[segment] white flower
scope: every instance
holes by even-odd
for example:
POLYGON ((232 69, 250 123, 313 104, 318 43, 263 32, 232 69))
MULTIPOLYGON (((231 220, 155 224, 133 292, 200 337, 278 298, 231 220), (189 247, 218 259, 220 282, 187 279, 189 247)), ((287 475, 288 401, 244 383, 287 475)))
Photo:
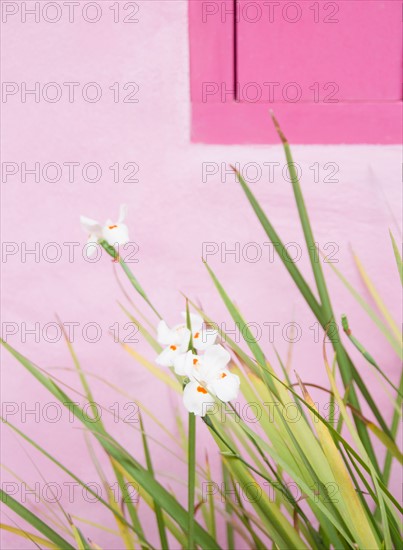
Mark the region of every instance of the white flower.
MULTIPOLYGON (((160 321, 158 328, 158 333, 157 338, 159 343, 165 347, 161 354, 157 357, 156 362, 163 366, 173 366, 177 374, 181 375, 185 375, 184 365, 185 355, 188 350, 190 341, 190 332, 185 323, 177 325, 170 329, 164 321, 160 321)), ((203 318, 195 314, 190 314, 190 321, 192 332, 192 339, 193 347, 199 351, 207 349, 215 343, 217 336, 217 331, 203 326, 203 318)), ((186 312, 181 314, 186 320, 186 312)))
MULTIPOLYGON (((175 366, 176 359, 181 355, 185 355, 189 347, 190 337, 190 330, 183 324, 177 325, 171 329, 168 327, 165 321, 161 320, 158 325, 157 339, 159 343, 166 347, 164 349, 157 357, 156 361, 159 365, 168 367, 171 366, 175 366)), ((178 374, 182 374, 179 371, 178 374)))
MULTIPOLYGON (((199 351, 203 351, 211 347, 216 341, 218 333, 217 330, 205 327, 202 317, 196 314, 190 314, 190 318, 192 333, 192 342, 195 349, 199 351)), ((182 315, 186 320, 186 313, 183 311, 182 315)))
MULTIPOLYGON (((83 228, 89 235, 87 244, 96 244, 100 239, 104 239, 112 246, 119 245, 123 245, 129 242, 128 227, 123 222, 127 213, 127 205, 121 205, 117 222, 112 222, 109 218, 103 226, 97 221, 84 216, 80 216, 80 221, 83 228)), ((92 256, 95 252, 95 247, 89 247, 87 251, 88 256, 92 256)))
POLYGON ((234 399, 238 396, 240 381, 239 377, 228 370, 227 366, 231 358, 229 352, 219 345, 213 345, 201 356, 194 355, 189 351, 186 355, 182 365, 182 369, 186 375, 190 378, 190 382, 185 387, 183 395, 183 402, 188 411, 200 416, 204 416, 215 402, 214 396, 224 402, 228 402, 234 399))
MULTIPOLYGON (((171 328, 168 327, 165 321, 161 320, 158 326, 157 340, 165 347, 156 360, 159 365, 166 366, 173 366, 175 371, 179 375, 188 377, 189 381, 184 389, 183 402, 188 411, 199 416, 204 416, 215 403, 215 397, 226 403, 238 396, 240 381, 239 377, 228 370, 227 366, 231 358, 230 354, 221 346, 215 344, 218 332, 205 326, 201 316, 194 314, 190 314, 191 332, 187 327, 187 323, 182 323, 171 328), (197 355, 188 348, 192 339, 192 348, 198 351, 204 351, 203 355, 197 355)), ((181 314, 186 320, 186 312, 181 314)))

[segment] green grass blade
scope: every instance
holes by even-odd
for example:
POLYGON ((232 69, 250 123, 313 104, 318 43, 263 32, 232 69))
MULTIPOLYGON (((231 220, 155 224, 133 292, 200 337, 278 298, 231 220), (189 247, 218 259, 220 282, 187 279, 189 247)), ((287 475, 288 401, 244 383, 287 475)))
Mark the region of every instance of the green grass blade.
POLYGON ((290 257, 279 236, 244 179, 240 173, 234 168, 233 168, 242 187, 244 192, 259 220, 266 234, 274 245, 277 252, 285 267, 296 284, 301 293, 310 307, 317 317, 323 320, 322 311, 321 307, 299 270, 296 266, 294 261, 290 257))
POLYGON ((79 528, 72 523, 71 527, 72 527, 73 534, 77 544, 78 550, 91 550, 91 548, 88 544, 87 540, 84 536, 79 528))
MULTIPOLYGON (((84 412, 58 385, 43 374, 26 358, 8 344, 2 340, 3 344, 13 356, 65 406, 71 411, 74 415, 97 439, 108 454, 115 460, 115 464, 124 471, 128 481, 136 483, 146 491, 155 502, 169 515, 175 520, 184 531, 188 531, 188 513, 172 495, 132 456, 115 440, 108 434, 102 431, 98 424, 91 421, 84 412)), ((219 549, 217 543, 199 523, 194 520, 194 538, 195 544, 206 548, 215 547, 219 549)))
MULTIPOLYGON (((347 469, 337 447, 328 429, 321 423, 317 423, 315 426, 322 448, 327 459, 334 474, 336 482, 342 488, 341 497, 344 501, 340 511, 351 532, 356 533, 357 537, 357 542, 364 548, 376 547, 377 543, 376 539, 371 531, 370 522, 371 515, 367 515, 366 509, 362 505, 359 498, 347 469)), ((298 376, 297 377, 305 399, 312 407, 316 407, 308 391, 298 376)))
POLYGON ((241 516, 241 520, 244 525, 247 529, 251 536, 253 540, 254 547, 258 550, 263 550, 267 547, 258 536, 255 532, 247 515, 245 512, 245 508, 242 502, 242 499, 239 491, 237 487, 237 484, 233 478, 231 478, 231 482, 236 499, 236 504, 240 512, 241 516))
MULTIPOLYGON (((93 418, 98 418, 98 411, 96 403, 86 377, 84 372, 81 367, 80 363, 76 354, 74 348, 67 335, 64 328, 64 325, 58 320, 66 341, 70 353, 78 373, 87 399, 90 405, 93 418)), ((110 459, 113 470, 117 481, 122 492, 123 500, 126 503, 132 523, 136 526, 137 531, 144 535, 141 524, 139 520, 137 512, 130 498, 129 492, 123 478, 115 466, 113 460, 110 459)), ((133 544, 132 535, 128 530, 126 525, 116 518, 122 537, 125 542, 126 548, 130 549, 133 544)), ((100 417, 97 422, 102 432, 107 433, 100 417)), ((145 546, 141 548, 145 550, 145 546)))
POLYGON ((375 360, 353 334, 350 328, 348 320, 346 315, 342 315, 342 326, 345 333, 350 340, 356 348, 364 357, 375 369, 395 391, 403 397, 399 390, 389 379, 378 365, 375 360))
POLYGON ((398 247, 394 237, 391 231, 389 230, 390 237, 392 242, 392 245, 393 249, 400 278, 402 284, 403 286, 403 264, 401 255, 398 247))
POLYGON ((401 332, 385 304, 384 303, 374 284, 367 273, 365 269, 358 256, 353 251, 353 257, 361 278, 377 307, 379 312, 380 312, 385 320, 391 331, 397 341, 401 340, 401 332))
POLYGON ((61 548, 68 550, 74 550, 73 546, 39 518, 11 496, 0 489, 0 501, 7 506, 51 541, 56 544, 61 548))
POLYGON ((296 203, 301 224, 303 231, 312 269, 320 299, 322 312, 324 317, 323 320, 326 325, 334 319, 329 295, 323 273, 321 263, 317 258, 316 245, 313 234, 307 210, 305 204, 298 177, 288 141, 281 130, 278 122, 271 112, 272 119, 278 134, 282 142, 286 158, 296 203))
MULTIPOLYGON (((335 319, 321 264, 316 257, 316 246, 308 215, 295 166, 292 156, 289 144, 273 114, 271 115, 278 134, 282 142, 285 153, 299 215, 317 287, 321 303, 321 311, 322 315, 321 320, 312 308, 324 330, 327 330, 329 323, 334 322, 335 319)), ((337 360, 344 386, 349 386, 353 377, 353 365, 337 335, 335 339, 331 339, 335 351, 337 355, 337 360)), ((355 418, 355 422, 368 455, 379 472, 380 470, 372 444, 365 426, 358 418, 355 418)), ((349 398, 353 406, 360 410, 359 399, 352 385, 349 394, 349 398)))
MULTIPOLYGON (((227 546, 227 550, 235 550, 234 529, 231 521, 227 519, 226 524, 227 546)), ((231 479, 226 463, 223 460, 222 464, 222 468, 224 487, 229 487, 231 479)), ((231 517, 231 507, 226 496, 225 503, 225 509, 229 517, 231 517)))
POLYGON ((120 307, 123 311, 128 317, 136 326, 139 330, 142 335, 158 355, 162 350, 162 348, 158 342, 154 337, 137 318, 134 317, 123 305, 118 302, 120 307))
MULTIPOLYGON (((392 420, 391 428, 390 431, 392 439, 394 440, 397 434, 398 429, 400 422, 401 413, 400 413, 402 402, 403 400, 398 396, 397 396, 395 404, 396 405, 392 420)), ((383 479, 385 484, 388 485, 389 480, 391 471, 392 459, 392 455, 389 451, 386 456, 385 461, 383 472, 383 479)), ((399 385, 400 393, 403 393, 403 372, 402 372, 399 385)))
MULTIPOLYGON (((77 476, 43 448, 15 426, 8 421, 0 417, 0 420, 6 424, 21 437, 68 475, 89 493, 107 508, 124 524, 135 532, 135 530, 127 521, 123 516, 116 512, 116 510, 96 492, 91 489, 91 486, 87 486, 86 483, 77 476)), ((146 540, 142 540, 144 542, 148 544, 146 540)), ((135 534, 139 535, 141 534, 137 533, 135 534)))
POLYGON ((145 301, 153 311, 159 319, 163 319, 155 308, 137 279, 133 274, 128 266, 119 255, 113 246, 109 245, 106 240, 102 240, 98 242, 105 250, 114 260, 119 262, 122 268, 129 280, 132 285, 138 293, 145 301))
MULTIPOLYGON (((256 359, 258 363, 266 365, 266 360, 264 354, 250 330, 248 325, 243 318, 238 309, 230 299, 223 287, 208 264, 205 261, 205 265, 219 293, 231 316, 238 327, 245 341, 256 359)), ((267 377, 266 381, 271 392, 277 397, 278 397, 276 388, 269 376, 263 375, 267 377)))
MULTIPOLYGON (((167 538, 162 510, 157 503, 154 503, 154 508, 160 537, 161 547, 167 550, 169 550, 169 547, 167 538)), ((142 416, 139 410, 139 417, 140 425, 142 433, 142 439, 147 468, 150 473, 154 476, 154 471, 148 445, 147 438, 146 434, 144 430, 144 426, 142 416)))
POLYGON ((386 325, 371 306, 365 301, 357 291, 334 265, 330 263, 328 265, 359 304, 368 315, 380 331, 388 341, 400 359, 403 359, 401 341, 396 340, 394 336, 390 331, 386 325))
MULTIPOLYGON (((273 117, 274 124, 283 144, 292 181, 293 189, 306 242, 309 253, 317 287, 321 301, 320 305, 297 268, 292 261, 288 262, 280 255, 284 265, 293 278, 299 289, 324 330, 327 330, 328 324, 335 319, 320 263, 317 260, 315 252, 315 244, 308 216, 291 153, 289 145, 275 118, 273 117)), ((241 175, 237 173, 241 185, 258 218, 270 239, 281 242, 277 234, 241 175)), ((336 338, 332 343, 337 354, 338 362, 344 386, 350 386, 353 375, 354 367, 343 346, 336 338)), ((379 466, 366 427, 359 419, 355 418, 358 430, 371 460, 379 472, 379 466)), ((353 386, 350 387, 349 398, 355 408, 360 409, 358 397, 353 386)), ((376 409, 375 404, 372 400, 370 407, 376 409)), ((377 415, 381 416, 378 410, 377 415)))
MULTIPOLYGON (((270 375, 281 385, 286 389, 309 410, 315 415, 317 419, 325 425, 337 442, 341 443, 346 450, 355 458, 363 469, 369 474, 373 473, 370 467, 341 435, 324 417, 320 415, 316 409, 310 406, 310 404, 297 393, 296 393, 292 387, 289 387, 273 373, 270 375)), ((377 481, 384 494, 398 511, 403 514, 403 509, 399 503, 388 490, 381 478, 381 476, 377 476, 377 481)), ((255 433, 251 434, 256 438, 257 438, 263 448, 268 449, 267 443, 255 433)), ((346 404, 342 401, 344 408, 346 404)), ((362 446, 362 442, 360 442, 360 446, 362 446)), ((261 366, 262 370, 265 367, 261 366)))
MULTIPOLYGON (((208 522, 208 527, 209 531, 213 538, 216 538, 216 524, 215 511, 214 494, 209 490, 208 497, 208 507, 209 507, 207 520, 206 521, 206 525, 208 522)), ((211 472, 209 460, 207 450, 206 452, 206 474, 207 482, 211 484, 212 482, 211 472)))
POLYGON ((0 531, 3 530, 14 534, 15 535, 29 540, 38 546, 38 548, 46 548, 52 550, 59 550, 59 547, 54 543, 48 540, 33 534, 17 527, 1 523, 0 524, 0 531))
MULTIPOLYGON (((276 506, 275 508, 267 495, 263 492, 260 499, 256 502, 251 503, 269 530, 270 536, 280 550, 288 550, 292 548, 306 549, 307 548, 297 531, 290 525, 281 511, 276 506)), ((226 439, 219 424, 211 419, 208 415, 202 419, 208 425, 215 440, 221 451, 222 456, 224 457, 228 468, 235 479, 239 482, 241 486, 248 486, 247 483, 256 483, 255 479, 250 472, 256 473, 270 483, 272 481, 264 473, 257 470, 251 465, 244 461, 240 455, 234 453, 232 446, 226 439)))
POLYGON ((324 346, 324 353, 325 365, 331 386, 345 423, 361 455, 368 465, 378 499, 382 519, 383 533, 385 540, 386 547, 391 549, 392 545, 390 535, 389 525, 387 517, 386 508, 384 498, 378 479, 379 473, 367 456, 365 447, 357 432, 355 431, 342 399, 338 391, 336 383, 326 358, 326 352, 324 346))

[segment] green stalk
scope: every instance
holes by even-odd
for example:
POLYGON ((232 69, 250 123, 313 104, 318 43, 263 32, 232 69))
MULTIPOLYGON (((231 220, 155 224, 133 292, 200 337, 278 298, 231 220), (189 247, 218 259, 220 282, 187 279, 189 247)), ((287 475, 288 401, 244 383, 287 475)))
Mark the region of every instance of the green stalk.
POLYGON ((100 240, 99 243, 110 256, 121 265, 122 268, 132 285, 153 311, 160 320, 162 317, 152 304, 144 290, 140 284, 127 265, 119 255, 115 248, 108 243, 108 242, 104 240, 100 240))
MULTIPOLYGON (((320 262, 316 256, 316 246, 308 215, 291 152, 289 144, 280 127, 276 118, 272 115, 273 122, 283 145, 289 170, 296 202, 315 280, 321 303, 322 321, 318 318, 321 323, 324 330, 326 330, 330 323, 334 322, 335 318, 320 262)), ((350 386, 353 375, 352 363, 343 346, 337 337, 331 341, 336 354, 344 387, 350 386)), ((368 454, 377 471, 380 472, 379 466, 365 425, 359 418, 354 418, 357 430, 368 454)), ((351 386, 349 396, 351 404, 359 410, 361 410, 356 392, 353 386, 351 386)))
MULTIPOLYGON (((157 502, 167 515, 174 519, 181 529, 186 533, 188 526, 188 515, 185 509, 168 490, 163 487, 136 459, 109 434, 105 434, 100 428, 98 423, 91 422, 88 417, 78 405, 70 399, 68 395, 50 378, 26 358, 4 341, 0 339, 0 343, 49 391, 66 407, 71 411, 74 415, 96 438, 105 450, 113 459, 128 481, 135 483, 144 489, 146 496, 150 496, 153 500, 157 502)), ((194 519, 194 535, 195 543, 204 548, 220 548, 218 544, 198 522, 194 519)), ((148 545, 151 549, 153 545, 148 545)))
POLYGON ((342 326, 345 333, 353 344, 364 357, 377 371, 384 379, 397 393, 401 397, 399 398, 403 397, 401 393, 397 387, 393 384, 378 365, 375 360, 370 354, 352 333, 346 315, 342 315, 341 322, 342 320, 342 326))
MULTIPOLYGON (((169 550, 168 540, 167 539, 164 520, 162 511, 160 506, 154 501, 154 508, 158 527, 161 544, 161 548, 165 550, 169 550)), ((148 445, 146 433, 145 432, 141 413, 139 412, 139 418, 141 430, 142 439, 144 451, 148 471, 154 476, 154 471, 148 445)))
POLYGON ((383 335, 388 341, 395 352, 400 359, 403 359, 401 341, 401 339, 396 339, 389 328, 379 316, 377 312, 369 305, 357 291, 334 265, 330 263, 328 265, 362 308, 371 319, 383 335))
MULTIPOLYGON (((392 440, 396 437, 400 419, 400 413, 399 413, 402 402, 402 398, 399 396, 397 396, 396 401, 396 408, 393 415, 391 427, 390 431, 392 440)), ((388 450, 385 460, 384 468, 383 473, 383 481, 387 487, 389 480, 391 471, 392 459, 392 454, 388 450)), ((402 373, 399 386, 400 390, 400 396, 403 391, 403 373, 402 373)))
POLYGON ((284 267, 286 268, 290 275, 297 285, 301 293, 317 318, 321 317, 321 307, 301 273, 293 261, 278 234, 262 209, 256 198, 251 191, 240 173, 232 166, 244 191, 264 230, 273 244, 277 245, 275 248, 283 262, 284 267))
MULTIPOLYGON (((194 413, 189 413, 188 418, 188 550, 193 550, 194 546, 194 526, 195 492, 196 470, 196 418, 194 413)), ((190 337, 188 350, 195 354, 196 352, 193 347, 192 331, 189 304, 186 300, 186 323, 190 333, 190 337)))
MULTIPOLYGON (((284 148, 298 210, 315 280, 321 303, 319 304, 298 269, 292 261, 288 262, 280 255, 284 265, 289 272, 323 329, 327 331, 328 325, 335 319, 321 266, 316 257, 316 247, 313 235, 298 178, 293 161, 289 144, 280 128, 278 122, 272 114, 273 121, 284 148)), ((384 430, 385 424, 381 415, 354 366, 342 344, 335 338, 332 343, 336 355, 344 387, 350 387, 349 398, 351 403, 356 409, 360 410, 357 393, 351 383, 353 377, 384 430)), ((281 242, 277 234, 241 175, 235 170, 242 187, 250 203, 269 238, 274 242, 281 242)), ((354 421, 367 453, 378 472, 380 472, 379 467, 366 426, 357 416, 354 421)))
POLYGON ((15 426, 3 418, 0 418, 0 420, 6 424, 20 436, 42 454, 83 487, 89 493, 113 513, 114 517, 118 518, 122 524, 126 525, 130 529, 139 537, 140 541, 145 543, 147 547, 151 548, 151 547, 139 531, 126 520, 124 516, 119 513, 106 501, 88 486, 78 477, 44 449, 38 444, 15 426))
POLYGON ((304 235, 316 284, 321 302, 321 307, 326 323, 331 322, 334 317, 331 306, 330 299, 325 282, 320 261, 319 262, 316 253, 316 246, 307 211, 296 171, 289 144, 273 114, 272 115, 273 122, 283 145, 293 188, 294 195, 304 235))
MULTIPOLYGON (((274 507, 273 507, 265 493, 262 493, 262 497, 258 502, 254 502, 253 505, 259 516, 265 523, 268 527, 270 533, 270 537, 279 549, 286 550, 293 548, 307 548, 298 534, 294 529, 290 527, 282 513, 274 507)), ((203 420, 210 430, 223 456, 227 459, 228 467, 231 471, 231 475, 242 485, 246 485, 247 483, 254 482, 254 478, 248 470, 258 475, 269 483, 273 483, 271 479, 248 463, 237 453, 220 432, 220 426, 214 424, 210 416, 206 415, 203 420)))
MULTIPOLYGON (((206 523, 208 523, 209 532, 215 540, 217 536, 216 529, 215 508, 214 497, 213 493, 209 492, 208 497, 209 508, 208 515, 206 519, 206 523)), ((206 470, 208 483, 212 481, 211 475, 211 471, 207 451, 206 454, 206 470)))
MULTIPOLYGON (((321 547, 321 543, 312 525, 298 503, 298 501, 293 500, 292 494, 289 490, 286 483, 284 483, 279 475, 269 462, 258 442, 250 432, 245 431, 247 438, 253 445, 262 459, 265 465, 270 469, 277 481, 277 482, 281 488, 281 492, 288 498, 294 509, 294 514, 298 514, 305 523, 311 536, 315 541, 319 548, 321 547)), ((243 429, 244 423, 241 417, 231 403, 229 404, 235 416, 239 419, 241 428, 243 429)), ((277 489, 276 485, 271 482, 269 483, 277 489)), ((302 406, 298 409, 302 411, 302 406)))
POLYGON ((251 522, 245 512, 245 508, 243 505, 241 497, 237 488, 237 485, 234 479, 231 476, 231 481, 234 492, 236 498, 235 503, 240 511, 241 516, 241 520, 243 524, 248 530, 253 540, 254 548, 257 550, 263 550, 267 547, 256 534, 252 527, 251 522))
MULTIPOLYGON (((227 545, 228 550, 234 550, 235 546, 234 535, 234 529, 232 525, 231 521, 227 520, 226 523, 227 545)), ((224 460, 222 463, 222 469, 224 485, 225 488, 229 487, 231 480, 230 475, 224 460)), ((227 495, 225 501, 225 510, 230 517, 231 515, 231 505, 227 501, 227 495)))
POLYGON ((0 500, 12 510, 55 544, 61 548, 68 550, 74 550, 74 547, 38 517, 11 496, 0 489, 0 500))
MULTIPOLYGON (((98 412, 97 405, 94 399, 92 392, 72 344, 69 339, 65 331, 64 327, 59 318, 58 321, 63 333, 70 353, 77 371, 86 396, 90 404, 92 414, 94 419, 98 417, 98 412)), ((129 492, 123 476, 118 470, 112 458, 108 456, 117 481, 122 492, 123 502, 127 504, 127 506, 132 524, 138 532, 144 535, 140 521, 136 510, 131 501, 129 492)), ((104 425, 100 417, 96 422, 102 432, 106 434, 107 433, 104 425)), ((133 544, 131 533, 128 534, 130 544, 133 544)), ((122 524, 118 521, 119 529, 122 524)), ((142 549, 145 550, 146 546, 142 545, 142 549)), ((127 529, 124 525, 123 529, 127 529)), ((124 533, 122 535, 124 538, 124 533)))
POLYGON ((188 418, 188 546, 188 550, 194 550, 194 511, 195 489, 196 448, 196 418, 194 413, 189 413, 188 418))
POLYGON ((389 229, 390 236, 392 243, 394 253, 398 270, 400 277, 400 279, 403 286, 403 265, 402 260, 399 249, 393 235, 391 231, 389 229))
MULTIPOLYGON (((403 383, 403 372, 400 377, 399 390, 399 394, 396 399, 396 408, 393 415, 391 427, 390 431, 393 440, 396 436, 399 424, 400 416, 399 412, 402 403, 403 383)), ((391 231, 389 231, 392 243, 393 249, 400 278, 400 279, 403 286, 403 265, 401 255, 398 247, 393 235, 391 231)), ((383 478, 385 485, 388 485, 391 470, 392 458, 392 454, 388 451, 387 455, 386 455, 383 473, 383 478)))

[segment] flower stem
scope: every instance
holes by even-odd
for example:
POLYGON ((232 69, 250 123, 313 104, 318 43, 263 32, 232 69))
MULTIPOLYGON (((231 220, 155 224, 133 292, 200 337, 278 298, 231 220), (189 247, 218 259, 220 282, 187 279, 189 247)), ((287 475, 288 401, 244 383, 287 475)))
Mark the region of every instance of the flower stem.
POLYGON ((118 251, 106 241, 102 239, 98 242, 110 256, 121 265, 122 268, 132 285, 135 289, 146 302, 156 315, 159 319, 163 319, 159 313, 155 308, 144 291, 139 282, 133 274, 128 266, 119 255, 118 251))
POLYGON ((194 413, 189 413, 188 422, 188 544, 187 548, 190 550, 194 550, 194 506, 195 484, 195 464, 196 442, 196 418, 194 413))

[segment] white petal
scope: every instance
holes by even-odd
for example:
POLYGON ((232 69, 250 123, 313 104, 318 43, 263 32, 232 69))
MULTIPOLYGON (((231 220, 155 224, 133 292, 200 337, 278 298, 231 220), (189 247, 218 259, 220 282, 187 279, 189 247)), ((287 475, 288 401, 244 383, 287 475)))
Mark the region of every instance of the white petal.
POLYGON ((200 331, 193 331, 193 343, 194 347, 198 350, 205 350, 215 344, 218 334, 217 330, 209 328, 204 328, 200 331))
POLYGON ((228 402, 232 400, 237 398, 239 391, 240 384, 240 380, 238 376, 229 372, 228 370, 224 370, 215 381, 210 384, 213 391, 222 402, 228 402))
POLYGON ((105 240, 112 246, 116 245, 123 245, 129 242, 129 238, 128 229, 125 224, 119 224, 107 223, 102 230, 102 235, 105 240))
POLYGON ((174 336, 173 332, 167 325, 165 321, 161 320, 158 325, 157 330, 157 339, 159 343, 166 346, 172 344, 174 340, 174 336))
POLYGON ((173 366, 175 358, 178 354, 178 350, 173 350, 168 346, 158 355, 156 359, 156 363, 162 366, 167 367, 173 366))
POLYGON ((81 225, 83 228, 88 234, 97 236, 99 239, 102 235, 102 226, 97 221, 90 218, 84 216, 80 216, 80 221, 81 225))
POLYGON ((193 413, 198 416, 204 416, 208 411, 213 409, 215 402, 214 398, 201 386, 196 382, 189 382, 186 386, 183 393, 183 401, 185 406, 188 411, 193 413))
POLYGON ((188 351, 189 344, 190 338, 190 332, 183 323, 172 328, 173 337, 174 339, 173 343, 179 346, 182 352, 184 353, 188 351))
POLYGON ((193 352, 189 351, 186 353, 180 353, 176 355, 173 365, 175 370, 176 374, 183 376, 187 375, 191 372, 192 358, 193 352))
POLYGON ((90 234, 87 241, 87 244, 93 243, 98 244, 98 237, 94 234, 90 234))
MULTIPOLYGON (((192 332, 194 332, 202 329, 203 323, 203 321, 202 317, 197 314, 191 313, 190 314, 190 321, 192 332)), ((182 316, 185 320, 186 322, 187 316, 186 312, 181 313, 182 316)))
POLYGON ((204 360, 204 355, 201 355, 197 364, 193 366, 192 377, 196 380, 207 384, 214 381, 217 377, 220 371, 214 369, 208 364, 204 360))
POLYGON ((203 362, 208 369, 211 374, 211 377, 216 377, 220 371, 225 369, 231 358, 230 353, 220 345, 214 345, 208 348, 207 348, 203 356, 203 362))
POLYGON ((178 356, 174 363, 175 371, 178 374, 189 377, 193 381, 199 381, 198 370, 198 366, 200 363, 201 358, 194 354, 190 349, 187 353, 178 355, 178 356))
POLYGON ((88 239, 87 241, 87 245, 85 248, 85 253, 88 258, 91 258, 96 253, 98 246, 99 248, 98 242, 98 238, 95 234, 90 234, 88 239))
POLYGON ((120 207, 118 220, 118 224, 122 224, 125 219, 127 215, 127 211, 128 209, 126 204, 122 204, 120 207))

